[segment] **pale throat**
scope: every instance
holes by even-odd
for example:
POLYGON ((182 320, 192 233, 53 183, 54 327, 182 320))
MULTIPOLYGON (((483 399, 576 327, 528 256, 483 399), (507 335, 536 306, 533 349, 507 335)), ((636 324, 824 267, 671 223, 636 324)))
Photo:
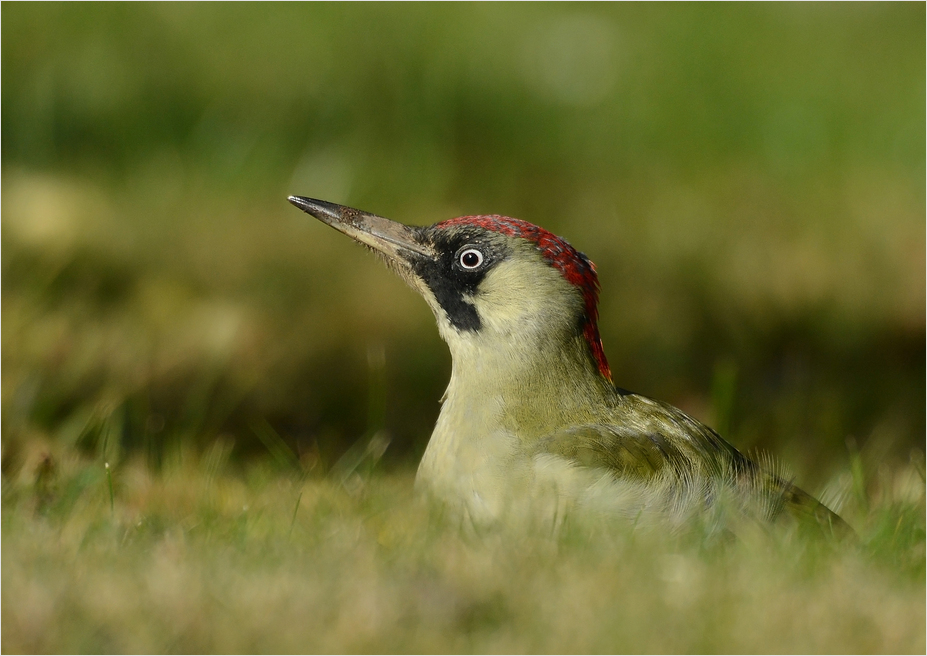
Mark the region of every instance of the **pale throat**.
POLYGON ((464 413, 472 421, 497 421, 504 426, 512 421, 526 432, 530 428, 541 434, 558 428, 568 415, 582 416, 591 404, 609 403, 613 395, 611 384, 601 376, 583 336, 574 334, 571 338, 550 343, 541 340, 533 343, 517 342, 500 345, 479 336, 457 336, 448 341, 453 360, 451 379, 444 398, 446 407, 441 412, 464 413))

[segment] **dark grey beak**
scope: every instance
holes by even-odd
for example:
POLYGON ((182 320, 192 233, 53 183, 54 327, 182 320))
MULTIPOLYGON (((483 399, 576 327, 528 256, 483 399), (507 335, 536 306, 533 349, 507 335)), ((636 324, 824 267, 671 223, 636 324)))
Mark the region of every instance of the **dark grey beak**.
POLYGON ((337 230, 393 259, 399 258, 403 253, 414 253, 431 258, 435 258, 435 252, 431 247, 421 242, 417 231, 400 223, 356 209, 324 201, 291 195, 288 199, 292 204, 337 230))

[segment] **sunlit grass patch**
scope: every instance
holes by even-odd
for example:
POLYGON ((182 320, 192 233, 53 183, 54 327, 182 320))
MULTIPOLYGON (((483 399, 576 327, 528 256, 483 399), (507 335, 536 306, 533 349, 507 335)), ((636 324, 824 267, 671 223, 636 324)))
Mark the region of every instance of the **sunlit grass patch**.
POLYGON ((924 481, 913 466, 881 482, 860 530, 860 542, 831 543, 788 532, 720 541, 624 525, 567 523, 559 536, 498 533, 477 536, 449 525, 412 493, 412 476, 404 473, 360 475, 348 485, 325 478, 303 478, 264 461, 240 468, 190 456, 171 459, 158 475, 134 461, 112 467, 116 506, 111 513, 105 469, 100 462, 66 461, 67 453, 55 453, 31 471, 3 481, 3 652, 240 652, 446 651, 509 652, 738 651, 755 652, 916 652, 924 650, 924 481))

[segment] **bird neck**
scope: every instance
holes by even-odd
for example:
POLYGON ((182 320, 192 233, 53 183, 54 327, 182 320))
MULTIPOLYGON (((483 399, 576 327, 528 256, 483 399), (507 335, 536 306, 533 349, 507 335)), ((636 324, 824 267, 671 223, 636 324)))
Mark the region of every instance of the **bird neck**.
POLYGON ((447 340, 453 356, 452 373, 438 420, 418 469, 417 485, 447 501, 464 504, 472 517, 498 517, 509 502, 510 491, 533 480, 532 448, 539 439, 567 426, 602 421, 602 414, 615 404, 616 395, 610 381, 601 374, 584 336, 580 332, 549 344, 542 340, 529 341, 496 333, 494 337, 472 334, 447 340))
POLYGON ((448 341, 453 357, 452 375, 445 397, 445 406, 442 411, 467 413, 471 420, 461 416, 460 423, 474 425, 475 414, 481 415, 481 431, 485 432, 493 424, 518 436, 520 440, 529 441, 550 433, 566 425, 595 420, 596 412, 612 405, 615 397, 614 387, 601 371, 596 358, 583 334, 572 332, 560 335, 540 334, 529 340, 524 339, 524 333, 513 335, 498 333, 448 341))

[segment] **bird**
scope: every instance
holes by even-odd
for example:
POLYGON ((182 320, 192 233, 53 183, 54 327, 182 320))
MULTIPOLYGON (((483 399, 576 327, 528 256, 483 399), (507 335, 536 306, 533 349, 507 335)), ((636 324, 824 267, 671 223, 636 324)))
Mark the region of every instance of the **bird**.
POLYGON ((415 487, 443 504, 470 526, 510 525, 527 517, 555 525, 570 513, 583 512, 681 526, 694 518, 718 516, 721 510, 748 523, 765 525, 788 521, 835 537, 853 532, 835 512, 778 473, 768 459, 747 457, 712 429, 669 404, 615 386, 598 327, 599 284, 595 264, 564 239, 530 222, 499 215, 459 216, 427 226, 410 226, 347 206, 301 196, 289 196, 289 203, 369 248, 426 300, 452 356, 452 371, 437 421, 416 472, 415 487))

